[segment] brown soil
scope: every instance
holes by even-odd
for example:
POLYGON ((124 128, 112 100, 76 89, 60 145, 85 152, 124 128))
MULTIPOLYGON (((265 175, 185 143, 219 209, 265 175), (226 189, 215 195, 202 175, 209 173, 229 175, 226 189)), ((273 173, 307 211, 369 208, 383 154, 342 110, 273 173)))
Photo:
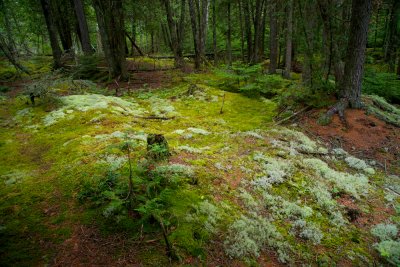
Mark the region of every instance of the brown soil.
POLYGON ((388 173, 395 174, 400 172, 400 132, 399 128, 388 124, 371 115, 366 115, 363 110, 354 110, 350 109, 345 111, 346 120, 349 128, 345 128, 338 117, 334 115, 332 123, 326 126, 322 126, 317 123, 318 117, 323 110, 314 110, 304 114, 299 123, 307 134, 314 138, 318 138, 330 147, 341 147, 345 150, 354 155, 361 158, 375 160, 380 168, 386 169, 388 173))
POLYGON ((138 258, 139 253, 144 253, 149 247, 150 244, 152 248, 152 251, 155 247, 159 253, 164 253, 163 248, 158 245, 159 240, 151 240, 134 243, 130 241, 123 235, 113 235, 106 237, 100 234, 98 230, 84 226, 75 226, 74 232, 70 238, 66 240, 59 246, 57 254, 53 261, 52 266, 143 266, 139 257, 138 258))

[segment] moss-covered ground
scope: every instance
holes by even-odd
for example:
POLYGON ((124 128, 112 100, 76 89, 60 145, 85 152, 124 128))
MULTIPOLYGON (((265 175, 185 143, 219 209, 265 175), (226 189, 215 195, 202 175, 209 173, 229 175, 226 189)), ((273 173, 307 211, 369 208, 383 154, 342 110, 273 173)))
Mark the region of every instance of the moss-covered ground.
MULTIPOLYGON (((35 105, 27 104, 24 96, 0 98, 0 266, 29 266, 65 263, 66 250, 75 250, 68 242, 77 238, 77 229, 96 229, 100 237, 110 241, 106 264, 113 265, 135 263, 152 266, 196 264, 213 265, 303 264, 329 266, 346 264, 364 266, 386 263, 378 254, 373 245, 378 240, 369 232, 374 224, 396 221, 394 208, 398 204, 395 189, 385 190, 386 176, 382 171, 375 169, 372 162, 358 161, 341 149, 331 150, 293 128, 273 126, 277 105, 273 100, 221 90, 218 86, 219 76, 211 73, 189 74, 182 79, 177 78, 171 87, 153 90, 145 88, 119 97, 109 95, 101 88, 90 88, 86 92, 69 90, 61 83, 51 88, 58 101, 39 99, 35 105), (141 199, 140 193, 154 194, 163 203, 162 210, 157 216, 163 217, 176 257, 171 263, 166 255, 162 233, 156 224, 143 225, 143 210, 151 204, 120 209, 118 194, 111 186, 100 193, 98 199, 83 196, 111 177, 126 190, 129 171, 127 154, 121 147, 128 141, 132 143, 131 160, 134 167, 134 198, 141 199), (146 139, 149 134, 162 134, 167 138, 171 156, 151 166, 168 178, 168 190, 157 191, 152 184, 146 190, 138 187, 149 185, 140 169, 146 159, 146 139), (135 255, 128 254, 126 246, 135 248, 135 255), (109 239, 123 233, 123 237, 109 239)), ((75 264, 92 265, 75 258, 75 264)))

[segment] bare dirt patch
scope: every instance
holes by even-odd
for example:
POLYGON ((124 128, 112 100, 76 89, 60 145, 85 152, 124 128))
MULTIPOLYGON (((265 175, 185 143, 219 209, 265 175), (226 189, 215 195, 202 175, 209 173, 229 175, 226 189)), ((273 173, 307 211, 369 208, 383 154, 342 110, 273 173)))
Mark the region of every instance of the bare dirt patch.
POLYGON ((330 147, 341 147, 350 153, 361 158, 375 160, 380 168, 386 169, 388 173, 397 173, 400 169, 400 129, 384 122, 371 115, 366 115, 364 110, 356 110, 348 109, 345 113, 349 128, 345 128, 338 117, 334 115, 332 123, 326 126, 320 126, 317 122, 320 113, 325 111, 318 110, 314 110, 307 113, 300 119, 300 124, 307 134, 320 139, 330 147))

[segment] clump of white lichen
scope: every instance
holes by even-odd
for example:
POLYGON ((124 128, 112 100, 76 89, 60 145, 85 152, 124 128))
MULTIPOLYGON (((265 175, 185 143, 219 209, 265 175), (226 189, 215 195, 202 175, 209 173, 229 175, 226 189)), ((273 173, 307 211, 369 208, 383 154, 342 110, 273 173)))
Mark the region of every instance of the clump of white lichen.
POLYGON ((375 172, 373 168, 368 165, 365 161, 351 156, 345 158, 345 162, 347 163, 349 167, 359 170, 363 171, 369 174, 375 174, 375 172))
POLYGON ((319 159, 315 158, 307 158, 302 160, 306 167, 313 169, 316 173, 318 175, 335 185, 337 188, 346 192, 359 199, 361 195, 366 195, 368 192, 370 187, 369 184, 368 179, 365 175, 361 174, 354 174, 354 175, 344 172, 340 172, 330 168, 327 163, 319 159))

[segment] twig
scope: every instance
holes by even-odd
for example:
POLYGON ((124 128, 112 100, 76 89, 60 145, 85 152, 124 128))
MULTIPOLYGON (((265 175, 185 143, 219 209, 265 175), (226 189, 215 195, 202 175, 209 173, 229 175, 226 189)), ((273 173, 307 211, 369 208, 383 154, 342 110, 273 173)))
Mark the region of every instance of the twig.
POLYGON ((292 118, 305 111, 309 108, 311 107, 309 106, 307 106, 302 109, 298 111, 290 116, 279 121, 274 124, 274 126, 277 126, 286 121, 291 119, 292 118))
POLYGON ((160 120, 170 120, 175 119, 175 115, 174 117, 167 117, 151 116, 133 116, 136 118, 145 119, 160 120))

